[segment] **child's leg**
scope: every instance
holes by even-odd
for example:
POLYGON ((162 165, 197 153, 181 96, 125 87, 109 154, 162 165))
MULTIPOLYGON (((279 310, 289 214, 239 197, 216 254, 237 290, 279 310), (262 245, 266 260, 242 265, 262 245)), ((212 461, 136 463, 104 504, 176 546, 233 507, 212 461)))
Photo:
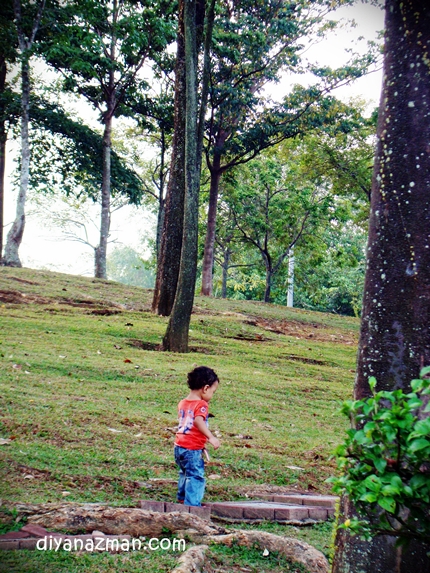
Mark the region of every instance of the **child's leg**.
POLYGON ((184 449, 177 446, 175 446, 174 451, 175 461, 178 466, 179 470, 178 488, 177 493, 177 501, 180 503, 184 503, 185 495, 185 480, 186 482, 185 468, 181 461, 181 457, 180 452, 184 449))
POLYGON ((200 506, 205 490, 205 466, 201 450, 188 450, 175 445, 175 460, 179 468, 178 495, 178 501, 184 500, 184 505, 200 506))
POLYGON ((190 454, 187 456, 185 488, 185 497, 184 504, 191 506, 200 506, 202 501, 205 489, 204 466, 204 461, 202 455, 202 451, 198 450, 190 450, 190 454))

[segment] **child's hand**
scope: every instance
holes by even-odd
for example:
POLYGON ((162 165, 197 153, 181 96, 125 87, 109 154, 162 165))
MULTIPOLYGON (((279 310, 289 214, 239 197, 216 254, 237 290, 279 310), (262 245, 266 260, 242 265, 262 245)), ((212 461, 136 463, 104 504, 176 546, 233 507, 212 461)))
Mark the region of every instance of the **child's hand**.
POLYGON ((215 450, 219 448, 221 444, 219 439, 212 435, 209 439, 208 442, 213 446, 215 450))

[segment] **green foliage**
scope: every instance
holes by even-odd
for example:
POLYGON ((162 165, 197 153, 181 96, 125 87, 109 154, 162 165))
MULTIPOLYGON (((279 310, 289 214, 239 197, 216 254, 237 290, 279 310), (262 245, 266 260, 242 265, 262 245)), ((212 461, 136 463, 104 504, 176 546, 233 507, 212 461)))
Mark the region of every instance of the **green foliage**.
POLYGON ((402 389, 376 392, 376 381, 373 377, 368 381, 373 396, 361 400, 344 402, 342 412, 351 418, 354 427, 347 432, 348 436, 344 444, 336 449, 338 467, 342 472, 342 476, 330 478, 335 492, 339 494, 347 494, 353 502, 360 517, 365 519, 354 518, 346 520, 342 527, 369 538, 374 535, 387 534, 397 536, 401 542, 412 538, 430 541, 430 466, 430 421, 429 412, 430 380, 425 378, 430 372, 430 366, 421 370, 420 378, 411 381, 411 392, 405 394, 402 389))
POLYGON ((295 282, 294 303, 296 307, 354 316, 360 316, 365 272, 365 247, 367 239, 367 233, 350 221, 341 221, 335 220, 318 236, 314 236, 307 243, 306 248, 295 250, 295 282))
MULTIPOLYGON (((99 196, 102 183, 102 157, 103 137, 79 120, 72 118, 57 104, 53 104, 39 97, 32 97, 31 118, 40 130, 33 133, 33 159, 31 167, 31 186, 43 192, 52 192, 57 183, 66 195, 73 195, 78 197, 82 194, 87 195, 95 201, 99 196), (47 132, 53 137, 47 138, 47 132)), ((139 204, 143 193, 143 183, 136 173, 116 151, 111 150, 111 187, 113 196, 120 195, 127 197, 130 203, 139 204)))
POLYGON ((149 268, 149 262, 145 260, 133 249, 127 246, 118 247, 107 257, 107 270, 109 279, 125 284, 135 286, 139 286, 143 288, 153 288, 154 284, 154 273, 153 269, 149 268))
POLYGON ((107 1, 82 0, 66 3, 58 11, 55 26, 44 34, 41 53, 52 67, 64 75, 64 89, 84 96, 104 115, 108 112, 117 115, 129 115, 133 106, 139 105, 142 113, 144 108, 151 109, 152 103, 147 96, 149 85, 144 79, 139 78, 137 73, 147 59, 157 60, 159 54, 174 37, 173 17, 175 10, 171 2, 138 2, 123 0, 113 4, 107 1))

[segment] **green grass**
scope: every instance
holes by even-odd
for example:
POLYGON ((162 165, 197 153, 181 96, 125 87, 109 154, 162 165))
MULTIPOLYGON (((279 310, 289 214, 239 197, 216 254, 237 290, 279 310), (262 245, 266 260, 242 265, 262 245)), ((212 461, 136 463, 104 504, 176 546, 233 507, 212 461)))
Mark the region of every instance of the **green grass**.
MULTIPOLYGON (((141 498, 175 500, 175 487, 172 483, 151 481, 151 478, 175 479, 177 474, 172 452, 177 402, 187 394, 186 373, 196 365, 206 364, 216 370, 222 382, 211 404, 211 429, 220 433, 223 446, 213 454, 206 475, 216 474, 220 478, 208 480, 206 500, 237 499, 239 489, 264 484, 287 486, 298 491, 330 492, 325 480, 335 469, 330 454, 341 440, 348 423, 339 413, 339 404, 352 393, 359 320, 248 301, 232 301, 197 297, 191 324, 190 343, 193 351, 187 354, 157 352, 168 319, 150 314, 151 292, 110 282, 43 271, 0 268, 0 437, 12 439, 11 444, 0 446, 1 498, 18 501, 103 501, 123 505, 134 504, 141 498)), ((111 565, 97 565, 104 573, 111 565)))

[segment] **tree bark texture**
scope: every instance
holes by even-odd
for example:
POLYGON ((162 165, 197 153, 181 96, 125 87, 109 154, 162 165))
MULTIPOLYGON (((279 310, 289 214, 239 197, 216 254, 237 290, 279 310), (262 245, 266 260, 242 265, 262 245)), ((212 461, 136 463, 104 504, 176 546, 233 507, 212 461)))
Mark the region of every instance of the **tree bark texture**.
MULTIPOLYGON (((5 117, 0 118, 0 264, 2 260, 3 246, 4 209, 4 195, 6 150, 7 134, 5 124, 5 117)), ((4 92, 6 84, 6 73, 7 69, 4 56, 0 56, 0 95, 4 92)))
POLYGON ((227 287, 228 275, 229 265, 231 254, 231 250, 227 247, 224 252, 224 256, 222 264, 222 293, 221 295, 223 299, 227 298, 227 287))
POLYGON ((170 316, 175 298, 178 279, 182 245, 184 209, 185 183, 185 112, 186 90, 185 67, 184 16, 184 0, 180 0, 177 42, 177 53, 175 69, 174 129, 169 179, 166 195, 159 252, 157 264, 157 272, 152 307, 154 313, 164 316, 170 316))
POLYGON ((105 125, 103 139, 103 159, 102 178, 101 201, 100 234, 99 244, 95 250, 95 278, 107 279, 107 270, 106 266, 107 252, 107 245, 110 227, 110 213, 111 191, 111 144, 112 122, 112 116, 111 103, 105 119, 105 125))
MULTIPOLYGON (((378 139, 372 189, 366 276, 356 382, 354 391, 356 400, 370 395, 368 378, 373 375, 377 381, 377 390, 409 389, 411 380, 418 377, 421 367, 430 365, 430 252, 430 87, 429 58, 430 36, 430 6, 420 0, 408 0, 402 3, 395 0, 386 0, 386 37, 383 84, 378 125, 378 139)), ((381 536, 368 543, 340 531, 337 535, 333 573, 430 573, 429 545, 413 541, 408 548, 396 548, 394 537, 381 536)), ((345 497, 341 505, 341 520, 353 515, 354 509, 345 497)))
POLYGON ((20 186, 17 200, 16 215, 14 222, 8 234, 2 264, 6 266, 21 267, 22 265, 19 256, 19 248, 21 244, 25 226, 25 206, 27 195, 29 179, 30 155, 29 132, 30 82, 30 51, 33 45, 40 23, 45 6, 45 0, 40 1, 29 38, 24 35, 21 0, 13 0, 19 48, 21 53, 21 155, 20 178, 20 186))
POLYGON ((216 229, 216 222, 217 208, 219 189, 219 183, 221 175, 220 165, 221 161, 221 156, 216 153, 211 168, 211 175, 209 203, 207 222, 207 229, 205 241, 202 274, 202 281, 201 294, 204 296, 211 296, 213 291, 213 276, 214 252, 216 229))
MULTIPOLYGON (((2 264, 6 266, 19 267, 23 267, 19 255, 19 248, 21 244, 25 226, 25 207, 27 195, 29 179, 30 157, 29 130, 30 70, 28 54, 24 47, 22 51, 21 76, 21 154, 20 179, 20 184, 16 207, 16 212, 15 219, 8 233, 2 264)), ((25 42, 20 40, 20 44, 25 42)))
POLYGON ((197 139, 198 135, 197 109, 197 56, 196 33, 196 0, 185 1, 184 15, 185 61, 186 83, 185 122, 185 195, 183 228, 184 232, 182 244, 178 286, 172 311, 166 333, 163 339, 163 349, 178 352, 187 352, 189 327, 194 296, 197 266, 198 234, 198 220, 199 180, 200 176, 197 139))

